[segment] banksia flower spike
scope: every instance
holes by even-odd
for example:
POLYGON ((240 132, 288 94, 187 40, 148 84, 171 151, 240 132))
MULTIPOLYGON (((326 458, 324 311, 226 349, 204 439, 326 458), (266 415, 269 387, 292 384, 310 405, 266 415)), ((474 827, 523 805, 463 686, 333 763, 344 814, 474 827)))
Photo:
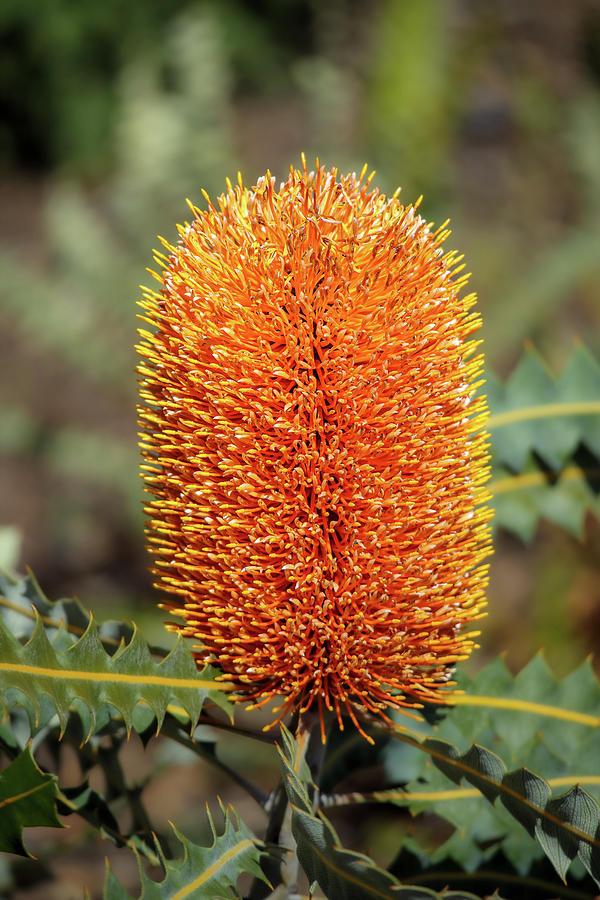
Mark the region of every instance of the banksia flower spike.
POLYGON ((278 694, 284 697, 278 713, 313 708, 323 722, 325 710, 349 715, 361 731, 358 718, 447 698, 451 664, 470 655, 477 632, 468 629, 482 614, 490 548, 485 483, 488 476, 484 400, 474 398, 483 363, 471 334, 479 327, 474 295, 458 296, 467 279, 456 254, 442 252, 445 225, 435 231, 410 207, 373 189, 364 174, 340 176, 317 165, 316 172, 293 169, 278 191, 270 172, 251 190, 238 183, 202 211, 192 206, 193 221, 179 230, 179 242, 159 256, 161 291, 146 291, 142 305, 153 332, 142 331, 140 375, 143 473, 150 494, 148 531, 158 586, 171 596, 167 606, 183 622, 169 626, 194 640, 197 661, 218 663, 241 699, 262 705, 278 694))

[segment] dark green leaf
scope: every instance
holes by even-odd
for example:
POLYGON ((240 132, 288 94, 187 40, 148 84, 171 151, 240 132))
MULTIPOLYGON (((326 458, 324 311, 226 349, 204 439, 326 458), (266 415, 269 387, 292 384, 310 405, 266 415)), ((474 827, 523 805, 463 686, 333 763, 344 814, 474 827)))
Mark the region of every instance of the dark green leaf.
MULTIPOLYGON (((597 847, 571 833, 563 833, 554 819, 546 819, 536 824, 535 836, 563 879, 571 861, 577 853, 590 875, 600 884, 600 854, 597 847)), ((546 806, 546 811, 560 821, 568 821, 585 834, 590 834, 600 838, 600 808, 594 799, 580 787, 576 786, 560 797, 549 801, 546 806)))
POLYGON ((43 773, 37 766, 28 747, 0 774, 0 851, 29 855, 23 843, 22 836, 23 828, 31 826, 63 827, 56 814, 56 800, 58 793, 56 778, 52 775, 43 773))
MULTIPOLYGON (((317 882, 326 896, 338 900, 371 900, 375 898, 388 898, 392 900, 428 900, 441 896, 426 888, 402 884, 388 872, 376 865, 369 857, 343 848, 332 826, 323 815, 314 813, 307 789, 307 782, 302 780, 298 773, 303 771, 298 746, 289 732, 283 728, 283 745, 281 756, 286 789, 292 809, 292 830, 296 842, 298 858, 309 880, 317 882)), ((442 894, 445 900, 475 900, 474 895, 454 891, 442 894)))

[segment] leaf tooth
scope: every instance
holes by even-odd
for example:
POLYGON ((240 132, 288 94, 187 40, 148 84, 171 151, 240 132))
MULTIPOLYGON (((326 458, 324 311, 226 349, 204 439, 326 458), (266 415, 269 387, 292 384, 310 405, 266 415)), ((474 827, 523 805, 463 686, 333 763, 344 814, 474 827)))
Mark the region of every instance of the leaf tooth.
MULTIPOLYGON (((216 684, 213 691, 210 684, 214 679, 215 670, 207 668, 200 674, 190 652, 181 640, 162 662, 155 661, 140 633, 135 628, 128 642, 122 642, 113 657, 104 648, 97 623, 90 617, 78 617, 85 629, 82 635, 67 646, 58 633, 57 643, 51 643, 47 633, 57 634, 59 620, 54 614, 57 606, 53 604, 50 612, 43 606, 43 619, 37 611, 29 619, 29 609, 23 611, 31 623, 28 642, 23 646, 4 621, 3 610, 0 606, 0 708, 5 719, 13 700, 7 700, 7 692, 17 692, 28 717, 32 734, 49 720, 47 713, 57 714, 61 736, 65 730, 70 712, 74 709, 81 719, 85 741, 117 711, 122 716, 128 735, 135 726, 134 713, 139 703, 147 705, 161 726, 169 702, 179 705, 190 719, 192 732, 197 723, 206 696, 229 711, 231 706, 216 684), (195 680, 203 682, 202 687, 195 687, 195 680)), ((17 582, 6 582, 10 592, 35 599, 31 578, 17 582)), ((0 574, 0 588, 5 583, 0 574)))

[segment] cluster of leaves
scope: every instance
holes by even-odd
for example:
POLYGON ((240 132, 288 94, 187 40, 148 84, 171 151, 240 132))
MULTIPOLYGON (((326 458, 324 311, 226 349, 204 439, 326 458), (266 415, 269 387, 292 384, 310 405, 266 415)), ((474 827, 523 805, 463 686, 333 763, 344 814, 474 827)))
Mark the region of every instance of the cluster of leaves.
MULTIPOLYGON (((0 775, 0 850, 26 855, 22 829, 40 825, 59 827, 63 816, 80 815, 106 839, 138 854, 143 898, 181 896, 212 899, 241 896, 237 885, 242 872, 254 879, 248 898, 268 897, 282 878, 290 880, 287 896, 293 896, 294 873, 288 876, 276 844, 286 818, 296 847, 296 856, 313 890, 312 895, 347 900, 375 897, 460 900, 500 890, 505 897, 593 897, 600 880, 600 775, 596 764, 600 756, 600 686, 588 662, 562 681, 557 681, 539 656, 515 678, 498 659, 474 678, 458 673, 463 692, 453 707, 426 708, 411 728, 373 729, 374 749, 354 733, 331 732, 321 766, 310 765, 310 740, 282 729, 279 739, 281 782, 268 799, 236 773, 231 773, 271 815, 265 845, 229 810, 223 810, 225 824, 220 834, 211 821, 212 843, 204 848, 178 833, 156 837, 142 807, 140 787, 127 785, 119 767, 119 749, 131 728, 147 741, 160 732, 226 770, 215 752, 208 752, 196 727, 200 721, 232 729, 214 710, 231 713, 225 685, 211 669, 198 673, 188 650, 181 642, 168 654, 146 645, 134 628, 112 623, 99 627, 76 601, 48 602, 31 575, 19 580, 0 578, 0 695, 5 717, 0 730, 0 751, 9 763, 0 775), (387 871, 365 855, 344 848, 325 812, 347 808, 352 816, 357 804, 407 807, 414 821, 387 871), (99 763, 111 777, 106 796, 84 783, 67 789, 35 760, 42 745, 56 753, 60 739, 76 746, 84 771, 99 763), (378 761, 385 767, 387 785, 373 792, 335 793, 352 770, 378 761), (432 850, 419 827, 425 812, 453 832, 432 850), (114 799, 127 797, 133 814, 131 831, 122 833, 114 809, 114 799), (158 882, 142 866, 142 859, 163 868, 158 882)), ((108 869, 103 896, 109 900, 130 900, 131 895, 108 869)))

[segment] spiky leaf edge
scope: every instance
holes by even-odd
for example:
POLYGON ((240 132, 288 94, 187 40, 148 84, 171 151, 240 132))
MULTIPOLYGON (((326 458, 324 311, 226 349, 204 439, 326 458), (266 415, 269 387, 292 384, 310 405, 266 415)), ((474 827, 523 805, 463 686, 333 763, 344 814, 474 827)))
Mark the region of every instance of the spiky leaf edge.
MULTIPOLYGON (((212 846, 203 847, 190 841, 173 826, 173 830, 178 840, 183 846, 183 859, 174 861, 166 859, 158 847, 165 878, 159 882, 152 880, 144 871, 139 854, 138 865, 142 889, 139 900, 162 900, 168 896, 193 897, 197 900, 229 900, 240 895, 232 893, 239 877, 243 872, 264 880, 264 876, 259 863, 266 851, 261 843, 240 819, 231 806, 227 811, 221 804, 225 820, 223 832, 219 835, 208 807, 207 814, 213 837, 212 846)), ((132 896, 121 886, 111 869, 107 867, 103 896, 105 900, 133 900, 132 896)))
MULTIPOLYGON (((204 702, 209 699, 231 715, 231 706, 224 693, 228 685, 214 681, 217 673, 209 667, 199 673, 192 656, 180 640, 167 656, 158 662, 154 660, 147 645, 135 627, 129 644, 122 643, 112 657, 102 645, 96 622, 92 619, 83 635, 64 649, 56 649, 49 639, 42 621, 38 618, 31 639, 23 647, 0 619, 0 703, 6 718, 12 706, 23 705, 29 714, 32 733, 39 727, 42 701, 48 697, 59 720, 61 731, 65 729, 70 711, 75 710, 82 721, 85 740, 106 725, 114 716, 115 710, 122 719, 128 732, 137 725, 136 706, 147 706, 157 721, 157 734, 168 708, 174 703, 188 717, 192 730, 198 722, 204 702)), ((140 731, 148 727, 148 717, 140 716, 140 731)))

